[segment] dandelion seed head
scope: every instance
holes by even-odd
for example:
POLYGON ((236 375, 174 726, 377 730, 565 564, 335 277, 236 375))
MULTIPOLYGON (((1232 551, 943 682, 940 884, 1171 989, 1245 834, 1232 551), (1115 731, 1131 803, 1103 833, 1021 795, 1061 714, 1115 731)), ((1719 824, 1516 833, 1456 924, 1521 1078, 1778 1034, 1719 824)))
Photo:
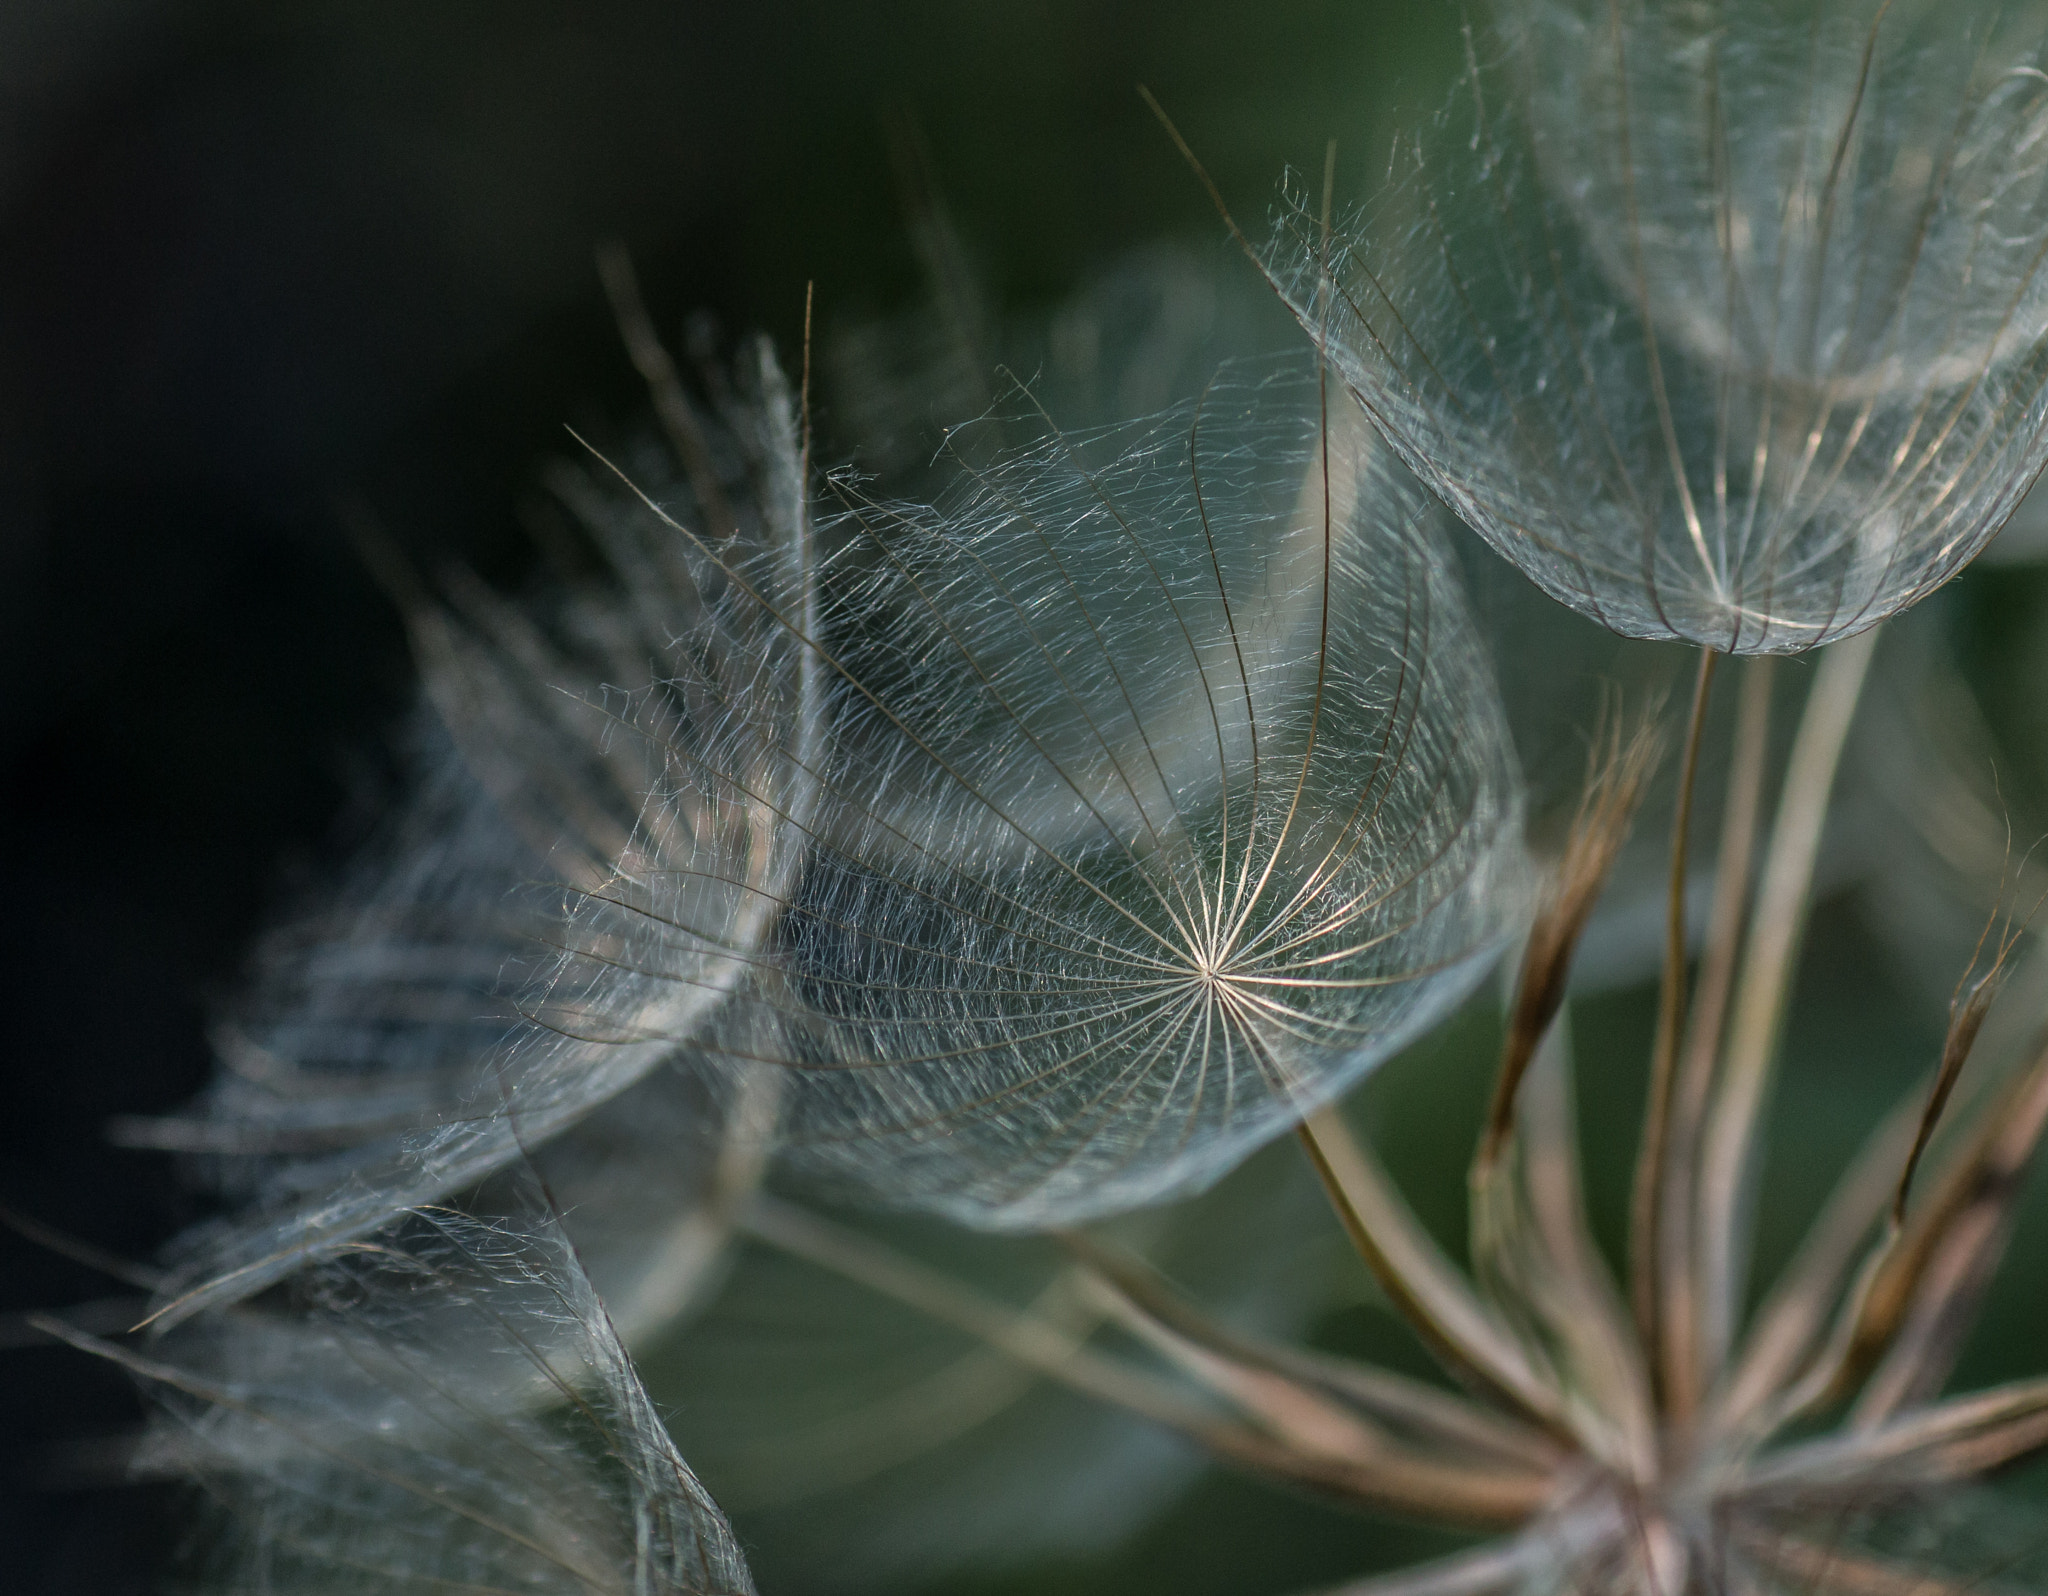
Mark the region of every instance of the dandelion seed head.
POLYGON ((1122 428, 1068 435, 1026 412, 951 440, 955 484, 930 507, 867 502, 848 487, 820 608, 839 655, 818 848, 783 927, 784 982, 804 1013, 784 1021, 801 1084, 790 1097, 784 1160, 898 1201, 1005 1228, 1056 1225, 1199 1188, 1414 1036, 1466 990, 1521 914, 1518 785, 1490 676, 1440 552, 1433 509, 1400 479, 1341 400, 1326 413, 1313 382, 1224 375, 1198 400, 1122 428))
POLYGON ((2022 8, 1836 4, 1816 9, 1762 4, 1609 7, 1549 1, 1503 7, 1504 45, 1514 53, 1543 180, 1570 205, 1609 278, 1626 294, 1646 283, 1658 327, 1718 368, 1831 391, 1847 403, 1873 393, 1954 386, 2032 346, 2048 323, 2048 285, 2036 260, 2048 230, 2048 83, 2041 75, 2041 23, 2022 8))
POLYGON ((2048 95, 2040 20, 2034 12, 1853 4, 1797 14, 1765 3, 1704 6, 1509 4, 1445 125, 1411 152, 1405 175, 1362 217, 1331 230, 1304 199, 1291 199, 1278 252, 1285 292, 1397 449, 1490 543, 1552 595, 1627 636, 1681 639, 1730 653, 1797 652, 1875 624, 1954 576, 2000 528, 2048 457, 2048 95))
POLYGON ((691 1338, 671 1334, 729 1274, 740 1314, 794 1302, 816 1365, 770 1374, 786 1433, 735 1448, 742 1494, 785 1506, 902 1466, 953 1473, 934 1442, 1014 1421, 1039 1477, 976 1515, 937 1487, 900 1547, 836 1559, 848 1585, 1049 1516, 1075 1548, 1104 1542, 1168 1490, 1189 1462, 1113 1423, 1085 1467, 1034 1441, 1033 1384, 1064 1384, 1287 1485, 1502 1538, 1350 1596, 1958 1591, 2012 1575, 2045 1543, 1960 1487, 2048 1442, 2048 1381, 1941 1399, 2048 1118, 2048 1054, 2025 1042, 1990 1082, 1961 1074, 2022 940, 2013 916, 1977 938, 1930 1094, 1883 1127, 1753 1313, 1747 1253, 1761 1118, 1826 812, 1872 640, 1829 654, 1795 738, 1755 907, 1746 902, 1770 746, 1768 677, 1746 678, 1701 982, 1688 999, 1685 822, 1671 853, 1666 971, 1622 1301, 1584 1210, 1565 998, 1570 961, 1650 777, 1654 735, 1603 744, 1550 891, 1531 891, 1520 782, 1490 665, 1438 539, 1447 519, 1410 469, 1543 587, 1621 634, 1705 644, 1678 811, 1689 816, 1716 652, 1788 653, 1867 629, 1961 569, 2039 471, 2048 419, 2048 85, 2039 10, 1953 16, 1928 0, 1827 8, 1534 0, 1507 8, 1462 106, 1369 223, 1293 206, 1275 275, 1320 351, 1289 366, 1227 366, 1169 403, 1218 305, 1194 278, 1141 274, 1055 321, 1042 364, 984 407, 973 296, 959 299, 944 407, 982 410, 916 461, 902 395, 881 395, 888 488, 848 470, 813 479, 811 429, 765 350, 715 421, 685 397, 616 256, 602 267, 666 433, 664 447, 560 467, 551 485, 604 555, 603 582, 526 604, 457 577, 409 617, 441 724, 421 797, 327 916, 283 938, 222 1049, 227 1072, 197 1112, 135 1138, 209 1154, 250 1209, 194 1237, 146 1351, 45 1328, 124 1364, 164 1397, 144 1463, 202 1481, 240 1520, 206 1570, 223 1591, 467 1588, 739 1596, 753 1587, 726 1523, 667 1436, 627 1352, 651 1346, 688 1396, 691 1338), (1207 1213, 1131 1212, 1202 1191, 1290 1128, 1388 1303, 1480 1401, 1253 1332, 1308 1317, 1298 1279, 1216 1319, 1156 1266, 1207 1213), (1529 924, 1496 1095, 1471 1173, 1469 1271, 1423 1228, 1333 1101, 1460 1001, 1529 924), (972 1242, 887 1213, 839 1223, 791 1193, 934 1213, 982 1230, 1062 1230, 1014 1271, 933 1261, 972 1242), (815 1287, 762 1290, 763 1257, 864 1296, 818 1335, 815 1287), (1068 378, 1137 419, 1063 426, 1055 396, 1068 378))
MULTIPOLYGON (((410 617, 430 696, 444 726, 416 808, 330 907, 283 937, 230 1036, 229 1070, 192 1116, 142 1130, 143 1140, 215 1151, 248 1165, 254 1201, 232 1219, 186 1238, 169 1320, 260 1290, 323 1252, 523 1159, 679 1057, 756 971, 798 867, 815 722, 798 645, 807 584, 797 418, 777 367, 761 345, 748 397, 736 398, 714 432, 724 480, 669 483, 671 499, 715 532, 690 542, 652 501, 567 469, 552 484, 604 553, 614 580, 526 608, 458 577, 448 604, 413 600, 410 617)), ((705 1191, 737 1122, 763 1147, 762 1098, 740 1066, 679 1120, 672 1101, 647 1117, 688 1133, 648 1192, 705 1191)), ((649 1089, 687 1099, 695 1089, 681 1079, 649 1089)), ((772 1022, 764 1011, 737 1022, 751 1033, 772 1022)))

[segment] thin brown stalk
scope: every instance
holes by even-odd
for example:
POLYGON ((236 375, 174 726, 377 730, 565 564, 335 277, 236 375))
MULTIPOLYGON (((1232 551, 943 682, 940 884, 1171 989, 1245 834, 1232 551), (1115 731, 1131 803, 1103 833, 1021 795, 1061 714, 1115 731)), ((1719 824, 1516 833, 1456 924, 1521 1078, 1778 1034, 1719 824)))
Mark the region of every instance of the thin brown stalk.
POLYGON ((1325 1392, 1397 1433, 1443 1452, 1468 1454, 1489 1464, 1540 1470, 1555 1469, 1562 1456, 1555 1443, 1538 1431, 1448 1391, 1360 1363, 1254 1337, 1213 1320, 1141 1258, 1076 1232, 1061 1238, 1102 1281, 1146 1317, 1197 1346, 1242 1365, 1253 1366, 1325 1392))
MULTIPOLYGON (((1280 1443, 1304 1455, 1356 1462, 1399 1465, 1404 1451, 1413 1453, 1381 1426, 1329 1399, 1319 1391, 1262 1367, 1232 1359, 1184 1335, 1147 1312, 1105 1275, 1088 1270, 1082 1277, 1103 1315, 1200 1386, 1243 1414, 1280 1443)), ((1469 1460, 1451 1460, 1459 1467, 1469 1466, 1469 1460)))
POLYGON ((1844 1596, 1965 1596, 1979 1590, 1978 1582, 1949 1580, 1908 1565, 1890 1563, 1807 1540, 1773 1536, 1755 1535, 1745 1537, 1746 1548, 1772 1571, 1789 1582, 1788 1589, 1839 1591, 1844 1596))
POLYGON ((1952 998, 1941 1060, 1911 1149, 1902 1172, 1894 1202, 1893 1222, 1904 1224, 1915 1177, 1998 992, 2016 937, 2009 926, 1995 953, 1992 964, 1983 976, 1975 976, 1975 957, 1952 998))
POLYGON ((1887 1480, 1902 1483, 1936 1483, 1964 1479, 2048 1445, 2048 1378, 2013 1382, 1939 1403, 1865 1432, 1846 1432, 1785 1449, 1755 1467, 1742 1488, 1751 1495, 1788 1489, 1824 1492, 1832 1488, 1850 1490, 1887 1480))
POLYGON ((1552 1488, 1550 1476, 1539 1470, 1475 1470, 1412 1457, 1349 1452, 1332 1447, 1340 1432, 1328 1424, 1313 1427, 1319 1446, 1306 1450, 1296 1424, 1305 1410, 1296 1406, 1282 1417, 1270 1387, 1241 1382, 1233 1391, 1211 1391, 1235 1405, 1256 1390, 1263 1407, 1255 1424, 1228 1417, 1145 1368, 1082 1345, 1071 1330, 996 1301, 861 1234, 779 1200, 757 1195, 741 1219, 744 1233, 806 1262, 843 1276, 975 1338, 1048 1379, 1177 1431, 1222 1460, 1351 1502, 1473 1527, 1520 1523, 1540 1507, 1552 1488))
POLYGON ((1733 1338, 1747 1267, 1745 1206, 1759 1161, 1760 1116, 1770 1085, 1777 1042, 1807 914, 1821 836, 1840 757, 1875 647, 1875 628, 1826 649, 1795 738, 1761 881, 1751 934, 1736 994, 1724 1066, 1706 1122, 1699 1197, 1701 1351, 1705 1368, 1720 1367, 1733 1338))
POLYGON ((1514 1131, 1515 1104, 1521 1081, 1563 1004, 1572 956, 1629 831, 1663 747, 1654 717, 1647 715, 1626 735, 1618 717, 1609 718, 1605 733, 1595 737, 1586 783, 1546 898, 1534 920, 1525 945, 1487 1122, 1476 1154, 1471 1179, 1475 1190, 1484 1186, 1514 1131))
POLYGON ((1700 1141, 1742 938, 1767 760, 1773 655, 1745 661, 1741 679, 1728 784, 1716 860, 1714 894, 1673 1101, 1659 1216, 1660 1363, 1664 1396, 1672 1415, 1682 1423, 1696 1412, 1709 1371, 1700 1364, 1696 1238, 1693 1227, 1700 1141))
POLYGON ((1671 841, 1666 913, 1666 942, 1648 1094, 1631 1196, 1630 1273, 1631 1296, 1640 1344, 1649 1349, 1661 1348, 1661 1205, 1669 1140, 1673 1089, 1686 1004, 1687 935, 1686 916, 1690 827, 1708 704, 1719 655, 1711 649, 1701 650, 1683 754, 1671 841))
POLYGON ((1716 1400, 1715 1428, 1733 1431, 1748 1425, 1811 1358, 1864 1245, 1890 1203, 1896 1184, 1896 1173, 1910 1145, 1920 1112, 1917 1102, 1901 1103, 1873 1134, 1831 1194, 1816 1223, 1758 1311, 1740 1349, 1740 1355, 1716 1400))
POLYGON ((1469 1282, 1424 1230, 1368 1147, 1354 1137, 1338 1110, 1326 1107, 1299 1124, 1298 1135, 1346 1232, 1393 1305, 1454 1377, 1501 1399, 1568 1443, 1574 1439, 1555 1383, 1533 1366, 1524 1348, 1477 1296, 1469 1282))
POLYGON ((1854 1427, 1869 1428, 1906 1404, 1935 1394, 2000 1256, 2022 1182, 2048 1126, 2048 1048, 2020 1078, 1985 1104, 1968 1143, 1958 1152, 1928 1201, 1907 1225, 1894 1262, 1880 1278, 1879 1300, 1873 1303, 1865 1355, 1884 1349, 1884 1361, 1869 1378, 1851 1419, 1854 1427))
POLYGON ((2032 1457, 2048 1448, 2048 1411, 2037 1408, 1999 1424, 1988 1426, 1972 1436, 1943 1446, 1928 1459, 1928 1471, 1945 1482, 1965 1482, 2032 1457))
MULTIPOLYGON (((1847 1296, 1826 1347, 1773 1404, 1769 1422, 1773 1427, 1850 1397, 1895 1346, 1916 1310, 1924 1311, 1931 1338, 1921 1349, 1931 1355, 1962 1328, 1946 1310, 1974 1300, 1986 1251, 1996 1248, 2017 1180, 2036 1143, 2040 1127, 2026 1111, 2031 1074, 1988 1106, 1977 1137, 1952 1165, 1935 1200, 1905 1221, 1896 1205, 1897 1183, 1883 1243, 1866 1260, 1853 1291, 1847 1296)), ((1895 1393, 1902 1382, 1917 1389, 1919 1369, 1910 1364, 1889 1385, 1895 1393)), ((1915 1121, 1920 1138, 1926 1135, 1927 1114, 1924 1108, 1915 1121)), ((1874 1412, 1887 1400, 1881 1393, 1873 1398, 1874 1412)))
POLYGON ((1548 894, 1525 945, 1490 1111, 1469 1176, 1473 1266, 1498 1308, 1527 1305, 1536 1311, 1517 1326, 1531 1345, 1548 1342, 1574 1373, 1561 1387, 1579 1393, 1577 1422, 1588 1445, 1623 1468, 1648 1467, 1654 1448, 1654 1428, 1630 1325, 1608 1321, 1612 1287, 1598 1263, 1576 1194, 1576 1157, 1559 1026, 1573 952, 1611 871, 1662 751, 1655 716, 1647 714, 1630 734, 1612 717, 1595 741, 1588 778, 1548 894), (1526 1115, 1517 1110, 1527 1076, 1547 1073, 1550 1093, 1526 1115))
MULTIPOLYGON (((1530 1215, 1547 1251, 1563 1270, 1584 1284, 1603 1304, 1618 1296, 1611 1276, 1592 1236, 1582 1183, 1569 1020, 1562 1017, 1553 1028, 1530 1071, 1521 1099, 1518 1134, 1530 1215)), ((1625 1308, 1615 1327, 1626 1340, 1625 1308)))
POLYGON ((1534 1309, 1551 1352, 1582 1409, 1578 1422, 1590 1439, 1597 1426, 1606 1432, 1597 1455, 1636 1477, 1647 1477, 1657 1467, 1658 1429, 1649 1373, 1625 1302, 1590 1232, 1581 1188, 1567 1018, 1561 1016, 1545 1040, 1524 1084, 1512 1165, 1516 1178, 1508 1189, 1494 1192, 1494 1218, 1482 1227, 1480 1202, 1489 1194, 1475 1191, 1475 1268, 1507 1289, 1497 1299, 1504 1313, 1514 1301, 1534 1309), (1490 1256, 1479 1251, 1485 1232, 1493 1232, 1490 1256))
POLYGON ((1072 1330, 985 1295, 858 1232, 780 1200, 757 1194, 739 1215, 742 1232, 785 1253, 850 1280, 976 1338, 1032 1370, 1076 1390, 1206 1440, 1211 1429, 1225 1421, 1150 1372, 1078 1344, 1072 1330))

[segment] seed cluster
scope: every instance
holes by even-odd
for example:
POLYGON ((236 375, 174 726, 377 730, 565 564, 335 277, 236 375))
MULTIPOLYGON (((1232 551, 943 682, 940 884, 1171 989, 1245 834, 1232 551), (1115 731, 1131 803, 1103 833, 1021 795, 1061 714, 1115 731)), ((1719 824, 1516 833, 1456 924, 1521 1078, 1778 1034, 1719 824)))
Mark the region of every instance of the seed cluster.
POLYGON ((600 574, 528 603, 389 564, 427 684, 415 800, 328 907, 272 938, 203 1101, 130 1137, 200 1155, 235 1210, 179 1244, 136 1341, 46 1317, 48 1333, 125 1365, 162 1398, 143 1466, 196 1479, 230 1510, 194 1565, 214 1590, 752 1591, 729 1525, 664 1428, 634 1360, 690 1361, 678 1328, 763 1256, 912 1314, 969 1347, 937 1375, 809 1429, 804 1472, 828 1486, 985 1423, 1046 1382, 1149 1422, 1227 1464, 1344 1504, 1491 1536, 1440 1563, 1343 1587, 1354 1596, 2040 1590, 2038 1548, 2003 1543, 1972 1482, 2048 1445, 2048 1377, 1944 1396, 2048 1118, 2048 1051, 1995 1038, 1994 1000, 2032 953, 2022 903, 1993 918, 1956 990, 1942 1056, 1848 1171, 1799 1252, 1753 1307, 1748 1255, 1764 1119, 1828 810, 1882 623, 1948 581, 1987 545, 2048 460, 2048 27, 2037 10, 1899 0, 1505 0, 1448 110, 1356 214, 1290 188, 1271 248, 1246 252, 1305 334, 1290 355, 1214 360, 1140 419, 1063 393, 1149 391, 1187 366, 1185 341, 1141 337, 1129 280, 1063 321, 1060 348, 1123 349, 1118 370, 1020 383, 878 477, 816 466, 809 361, 795 392, 765 345, 691 389, 655 336, 623 258, 603 270, 660 431, 645 449, 554 474, 600 574), (1508 715, 1449 548, 1459 518, 1552 598, 1618 634, 1684 645, 1698 661, 1690 718, 1608 716, 1562 845, 1532 853, 1508 715), (1660 986, 1624 1271, 1610 1271, 1586 1217, 1567 1020, 1572 965, 1661 762, 1677 770, 1660 986), (1160 1267, 1216 1182, 1289 1135, 1377 1285, 1456 1390, 1247 1330, 1291 1290, 1246 1261, 1251 1299, 1207 1306, 1160 1267), (1449 1256, 1336 1105, 1349 1089, 1443 1019, 1518 948, 1495 1094, 1471 1169, 1468 1258, 1449 1256), (878 1207, 1061 1240, 1060 1263, 1012 1291, 893 1244, 878 1207), (1716 695, 1736 694, 1715 847, 1691 836, 1716 695), (1794 731, 1773 754, 1771 657, 1825 646, 1794 731), (1705 928, 1687 908, 1700 857, 1712 859, 1705 928))

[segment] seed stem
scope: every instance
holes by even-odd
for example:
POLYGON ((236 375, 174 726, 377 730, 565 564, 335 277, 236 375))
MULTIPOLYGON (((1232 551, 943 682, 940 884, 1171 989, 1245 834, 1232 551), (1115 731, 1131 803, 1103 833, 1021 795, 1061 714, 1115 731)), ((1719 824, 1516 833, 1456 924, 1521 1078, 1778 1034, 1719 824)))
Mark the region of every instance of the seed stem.
POLYGON ((1559 1391, 1533 1367, 1521 1347, 1414 1217, 1373 1152, 1353 1135, 1338 1109, 1330 1106, 1306 1118, 1296 1131, 1348 1236, 1392 1303, 1447 1370, 1470 1386, 1500 1398, 1559 1438, 1575 1444, 1559 1391))
POLYGON ((1699 1199, 1701 1366, 1719 1369, 1731 1343, 1748 1264, 1746 1243, 1737 1236, 1759 1161, 1759 1122, 1772 1076, 1776 1045, 1809 906, 1813 874, 1835 774, 1874 650, 1875 628, 1826 649, 1796 734, 1758 893, 1751 935, 1736 995, 1724 1065, 1706 1128, 1699 1199))
POLYGON ((1663 1345, 1659 1316, 1661 1206, 1669 1141, 1672 1094, 1685 1009, 1687 950, 1686 902, 1690 824, 1710 693, 1720 655, 1709 648, 1701 650, 1682 761, 1671 843, 1666 920, 1666 946, 1647 1103, 1632 1192, 1630 1277, 1637 1328, 1646 1352, 1663 1345))
POLYGON ((1753 866, 1767 757, 1774 656, 1760 656, 1745 662, 1741 679, 1726 796, 1715 864, 1714 895, 1674 1092, 1658 1219, 1661 1382, 1669 1411, 1681 1422, 1697 1410, 1704 1382, 1699 1356, 1700 1337, 1694 1213, 1701 1138, 1740 950, 1753 866))

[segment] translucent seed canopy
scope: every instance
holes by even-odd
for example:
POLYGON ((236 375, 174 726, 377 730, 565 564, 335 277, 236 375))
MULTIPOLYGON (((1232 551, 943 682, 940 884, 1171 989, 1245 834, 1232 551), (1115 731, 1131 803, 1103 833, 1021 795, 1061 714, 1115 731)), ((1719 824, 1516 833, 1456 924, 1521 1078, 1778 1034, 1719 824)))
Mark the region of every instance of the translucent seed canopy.
POLYGON ((1606 271, 1624 293, 1647 275, 1659 328, 1719 365, 1834 389, 1844 397, 1957 383, 2035 343, 2048 323, 2048 276, 2037 268, 2048 229, 2048 81, 2041 76, 2044 20, 2028 8, 1867 0, 1809 8, 1752 0, 1614 8, 1587 0, 1507 0, 1503 32, 1523 81, 1545 179, 1579 215, 1606 271))
POLYGON ((785 1158, 816 1175, 984 1226, 1055 1226, 1200 1188, 1401 1047, 1463 994, 1517 923, 1522 906, 1518 781, 1486 657, 1439 551, 1442 514, 1390 461, 1342 395, 1307 376, 1225 372, 1201 397, 1142 422, 1071 436, 1031 412, 955 431, 947 448, 954 484, 932 505, 870 503, 847 481, 819 596, 832 668, 830 769, 819 784, 817 844, 783 924, 777 1012, 802 1083, 787 1095, 785 1158))
POLYGON ((161 1408, 137 1458, 143 1472, 204 1481, 220 1526, 202 1539, 195 1589, 224 1592, 384 1592, 404 1590, 497 1590, 589 1596, 751 1596, 754 1586, 726 1520, 672 1444, 568 1239, 528 1176, 523 1200, 490 1222, 442 1209, 414 1214, 294 1280, 280 1302, 200 1317, 136 1354, 79 1338, 142 1376, 161 1408))
MULTIPOLYGON (((801 645, 811 562, 794 405, 763 345, 754 399, 735 402, 717 439, 732 457, 717 525, 704 495, 674 490, 677 513, 713 530, 686 537, 664 511, 567 471, 555 485, 609 561, 615 579, 530 608, 458 581, 451 606, 421 605, 412 618, 429 694, 448 729, 413 812, 330 909, 281 939, 227 1041, 230 1066, 193 1120, 158 1128, 160 1142, 218 1150, 259 1163, 258 1201, 236 1219, 189 1239, 171 1319, 262 1289, 315 1255, 521 1160, 681 1056, 759 972, 802 862, 819 723, 812 658, 801 645)), ((653 1089, 630 1132, 632 1158, 650 1157, 648 1123, 676 1125, 672 1167, 640 1189, 646 1199, 718 1183, 730 1107, 749 1123, 774 1117, 758 1084, 741 1076, 695 1094, 684 1084, 653 1089)), ((651 1306, 684 1289, 686 1270, 621 1284, 641 1266, 604 1247, 605 1286, 651 1306)), ((640 1238, 662 1248, 663 1215, 650 1214, 640 1238)), ((749 1033, 772 1021, 760 1010, 739 1023, 749 1033)))
POLYGON ((1672 5, 1512 0, 1442 125, 1396 161, 1401 174, 1369 214, 1328 230, 1319 209, 1296 203, 1284 222, 1280 269, 1290 299, 1397 449, 1488 541, 1554 596, 1627 636, 1676 638, 1735 653, 1795 652, 1875 624, 1955 575, 1999 528, 2048 458, 2048 23, 2037 9, 1856 1, 1810 9, 1754 0, 1672 5))

